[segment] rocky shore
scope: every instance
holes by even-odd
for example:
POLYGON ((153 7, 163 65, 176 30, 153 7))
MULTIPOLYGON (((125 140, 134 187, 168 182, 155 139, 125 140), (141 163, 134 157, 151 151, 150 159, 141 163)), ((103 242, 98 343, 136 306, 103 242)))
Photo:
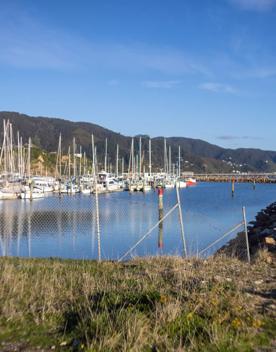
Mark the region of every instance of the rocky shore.
MULTIPOLYGON (((261 249, 266 249, 271 255, 267 257, 272 259, 276 254, 276 201, 266 208, 261 210, 256 216, 254 221, 249 222, 248 227, 248 236, 250 251, 251 256, 253 256, 261 249)), ((241 231, 237 236, 220 249, 217 253, 222 254, 226 254, 232 256, 236 256, 241 259, 246 259, 246 246, 245 233, 241 231)))

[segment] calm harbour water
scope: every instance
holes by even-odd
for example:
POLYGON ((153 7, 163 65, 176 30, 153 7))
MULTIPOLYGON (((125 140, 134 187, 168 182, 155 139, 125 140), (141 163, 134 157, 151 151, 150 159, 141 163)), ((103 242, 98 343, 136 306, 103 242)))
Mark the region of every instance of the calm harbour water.
MULTIPOLYGON (((50 195, 43 199, 37 199, 32 202, 19 200, 11 201, 0 201, 0 255, 40 257, 55 257, 89 259, 97 258, 97 242, 95 220, 95 196, 79 195, 72 196, 65 195, 60 198, 56 195, 50 195)), ((253 220, 257 212, 276 200, 276 184, 256 185, 256 190, 249 184, 236 184, 235 196, 231 197, 231 185, 226 183, 201 183, 194 187, 180 190, 185 230, 189 254, 195 254, 236 224, 242 222, 242 206, 246 206, 247 221, 253 220)), ((158 197, 156 192, 152 191, 146 194, 121 192, 102 195, 99 196, 102 259, 117 259, 122 255, 151 227, 158 221, 158 197)), ((182 253, 182 246, 180 228, 177 210, 164 221, 163 229, 156 229, 134 250, 133 255, 178 255, 182 253)), ((174 189, 165 191, 164 198, 164 214, 176 203, 176 193, 174 189)), ((218 248, 226 242, 221 241, 212 251, 218 248)))

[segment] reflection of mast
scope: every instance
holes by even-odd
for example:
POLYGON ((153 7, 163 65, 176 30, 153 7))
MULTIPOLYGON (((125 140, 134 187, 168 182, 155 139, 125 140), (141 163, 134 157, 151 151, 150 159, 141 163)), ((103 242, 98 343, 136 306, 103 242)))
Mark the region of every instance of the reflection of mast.
POLYGON ((24 207, 22 210, 23 204, 22 202, 18 203, 20 204, 17 217, 17 256, 21 255, 20 254, 20 249, 21 237, 23 230, 24 212, 24 207))
POLYGON ((77 210, 74 209, 72 212, 73 220, 73 250, 75 251, 76 240, 77 224, 77 210))
POLYGON ((0 227, 0 240, 1 250, 2 256, 5 256, 6 255, 5 250, 5 238, 4 231, 3 226, 4 228, 4 222, 1 216, 0 227))
MULTIPOLYGON (((163 218, 164 214, 163 203, 163 193, 164 191, 162 187, 158 188, 158 205, 159 217, 159 221, 163 218)), ((158 239, 158 248, 163 248, 163 222, 162 220, 159 224, 158 239)))
MULTIPOLYGON (((97 160, 96 149, 94 145, 94 138, 92 134, 92 155, 94 155, 93 159, 95 163, 94 167, 93 168, 93 176, 95 188, 95 199, 96 213, 95 211, 96 219, 96 227, 97 235, 98 253, 98 260, 101 261, 101 247, 100 228, 99 209, 98 194, 97 179, 96 170, 95 168, 97 164, 97 160)), ((92 233, 92 240, 93 238, 93 231, 92 233)))
POLYGON ((28 256, 31 257, 31 233, 32 235, 31 229, 32 231, 31 226, 32 209, 32 202, 30 202, 29 205, 28 223, 28 235, 27 233, 28 239, 28 256))
POLYGON ((57 218, 57 222, 58 236, 60 248, 62 248, 61 244, 62 232, 62 219, 63 215, 62 208, 63 210, 62 205, 60 201, 59 205, 59 209, 56 213, 57 218))

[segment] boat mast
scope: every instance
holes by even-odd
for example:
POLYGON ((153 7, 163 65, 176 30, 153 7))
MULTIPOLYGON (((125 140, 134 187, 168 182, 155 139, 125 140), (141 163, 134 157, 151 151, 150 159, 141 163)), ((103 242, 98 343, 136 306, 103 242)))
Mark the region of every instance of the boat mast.
POLYGON ((117 143, 116 156, 116 177, 120 176, 119 175, 119 146, 117 143))
POLYGON ((141 136, 139 139, 139 176, 141 176, 141 172, 142 168, 141 170, 142 164, 142 145, 141 136))
POLYGON ((169 163, 168 172, 171 177, 171 170, 172 172, 171 167, 171 146, 169 146, 169 163))
POLYGON ((10 134, 10 169, 12 175, 14 171, 14 160, 13 143, 13 130, 11 122, 10 124, 10 132, 9 130, 10 134))
POLYGON ((122 157, 122 159, 121 164, 122 162, 121 167, 122 175, 123 177, 124 171, 124 157, 122 157))
POLYGON ((149 138, 149 174, 151 177, 151 171, 152 167, 151 162, 151 138, 149 138))
POLYGON ((59 139, 57 155, 56 164, 56 178, 59 174, 59 177, 61 177, 61 132, 59 135, 59 139))
POLYGON ((20 171, 20 167, 21 169, 20 164, 20 140, 19 131, 17 131, 17 167, 19 176, 21 176, 20 171))
POLYGON ((86 175, 87 165, 86 153, 84 150, 83 164, 83 174, 86 175))
POLYGON ((167 149, 166 142, 166 138, 164 138, 164 173, 167 173, 167 149))
POLYGON ((180 177, 181 173, 181 153, 180 146, 179 144, 178 153, 178 177, 180 177))
POLYGON ((107 171, 107 137, 105 140, 105 152, 104 167, 104 171, 108 172, 107 171))
POLYGON ((23 176, 25 171, 24 161, 23 152, 23 140, 21 136, 20 138, 20 160, 21 172, 21 176, 23 176))
POLYGON ((28 160, 27 158, 28 162, 27 161, 28 168, 28 178, 30 182, 31 176, 31 139, 29 136, 28 145, 28 160))
POLYGON ((79 170, 79 176, 81 176, 82 168, 82 146, 80 146, 80 155, 79 170))
MULTIPOLYGON (((95 164, 95 151, 94 140, 94 136, 92 133, 91 137, 92 151, 92 173, 94 179, 96 175, 95 164)), ((95 183, 95 180, 94 181, 95 183)))
MULTIPOLYGON (((134 140, 132 136, 131 145, 130 154, 129 161, 128 170, 128 174, 130 174, 130 170, 131 171, 132 177, 133 178, 134 161, 134 140)), ((127 176, 129 177, 129 175, 127 176)))
POLYGON ((71 157, 70 150, 70 146, 69 144, 68 151, 68 177, 70 181, 71 175, 71 157))
POLYGON ((76 175, 76 154, 75 156, 76 152, 76 148, 75 137, 73 139, 73 175, 75 179, 76 175))
POLYGON ((135 162, 134 147, 134 138, 132 138, 132 177, 134 177, 135 171, 135 162))

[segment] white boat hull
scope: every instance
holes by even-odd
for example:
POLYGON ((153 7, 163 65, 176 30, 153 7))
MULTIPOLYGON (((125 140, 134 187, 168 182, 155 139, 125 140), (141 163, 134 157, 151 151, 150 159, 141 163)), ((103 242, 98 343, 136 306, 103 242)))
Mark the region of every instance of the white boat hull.
POLYGON ((0 200, 5 200, 14 199, 18 198, 18 197, 17 193, 13 192, 4 192, 0 191, 0 200))
POLYGON ((30 199, 28 200, 33 199, 44 198, 46 194, 38 192, 33 192, 32 194, 29 192, 23 192, 20 194, 20 198, 23 199, 30 199))
POLYGON ((151 191, 152 187, 149 185, 144 185, 143 188, 143 192, 151 191))
POLYGON ((177 181, 176 183, 176 187, 181 188, 186 188, 187 187, 187 183, 184 181, 177 181))

